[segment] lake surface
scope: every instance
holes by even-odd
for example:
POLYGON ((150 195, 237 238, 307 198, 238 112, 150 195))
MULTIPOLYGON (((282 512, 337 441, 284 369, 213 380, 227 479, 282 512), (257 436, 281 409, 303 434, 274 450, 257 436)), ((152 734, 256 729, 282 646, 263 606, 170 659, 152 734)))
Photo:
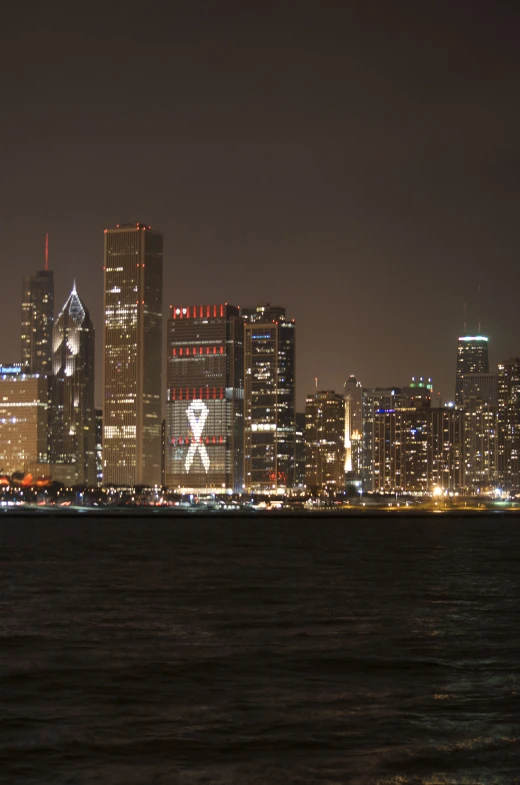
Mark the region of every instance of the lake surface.
POLYGON ((512 785, 520 782, 520 519, 499 517, 396 519, 221 519, 29 519, 0 517, 0 783, 99 785, 238 783, 244 785, 300 783, 390 785, 451 783, 512 785))

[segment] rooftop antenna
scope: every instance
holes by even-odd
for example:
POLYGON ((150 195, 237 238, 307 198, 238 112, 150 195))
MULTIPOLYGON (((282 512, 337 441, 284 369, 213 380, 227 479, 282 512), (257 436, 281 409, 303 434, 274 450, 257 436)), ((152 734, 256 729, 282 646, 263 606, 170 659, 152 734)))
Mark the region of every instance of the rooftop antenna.
POLYGON ((480 302, 481 286, 479 282, 478 291, 478 333, 480 336, 481 332, 480 309, 480 302))
POLYGON ((464 335, 468 334, 467 333, 467 311, 466 302, 464 302, 463 310, 464 312, 464 322, 463 326, 464 330, 464 335))
POLYGON ((318 377, 315 377, 315 384, 316 394, 318 390, 318 377))
POLYGON ((48 258, 49 253, 48 244, 48 233, 47 231, 45 238, 45 268, 44 266, 45 271, 49 271, 48 258))

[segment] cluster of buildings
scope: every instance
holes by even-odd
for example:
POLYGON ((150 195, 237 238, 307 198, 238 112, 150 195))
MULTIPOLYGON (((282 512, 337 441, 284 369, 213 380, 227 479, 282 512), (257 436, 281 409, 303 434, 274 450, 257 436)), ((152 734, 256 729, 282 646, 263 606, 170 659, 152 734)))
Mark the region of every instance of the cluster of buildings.
POLYGON ((68 485, 135 487, 163 486, 180 493, 248 493, 281 494, 304 490, 313 494, 342 492, 349 488, 365 492, 396 493, 424 495, 434 492, 488 493, 498 488, 520 492, 520 357, 502 363, 490 373, 487 336, 462 336, 458 343, 455 403, 443 405, 433 401, 431 379, 412 379, 407 386, 366 388, 351 375, 341 391, 317 390, 307 396, 305 412, 295 412, 295 324, 283 307, 267 305, 241 308, 225 303, 170 305, 163 338, 163 235, 140 223, 104 230, 103 407, 94 409, 95 332, 90 315, 75 286, 57 316, 54 311, 54 284, 46 246, 45 269, 23 279, 20 362, 0 367, 0 474, 19 472, 49 476, 68 485))

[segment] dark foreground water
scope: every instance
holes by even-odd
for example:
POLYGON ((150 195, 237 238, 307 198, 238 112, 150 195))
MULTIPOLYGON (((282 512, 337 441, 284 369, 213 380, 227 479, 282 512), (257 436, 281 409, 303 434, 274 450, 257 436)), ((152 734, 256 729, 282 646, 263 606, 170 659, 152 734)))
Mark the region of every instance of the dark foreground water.
POLYGON ((167 521, 151 518, 143 520, 0 519, 0 782, 132 785, 139 783, 268 783, 428 783, 501 783, 520 783, 520 520, 488 517, 461 520, 436 517, 415 520, 377 519, 226 520, 214 518, 167 521))

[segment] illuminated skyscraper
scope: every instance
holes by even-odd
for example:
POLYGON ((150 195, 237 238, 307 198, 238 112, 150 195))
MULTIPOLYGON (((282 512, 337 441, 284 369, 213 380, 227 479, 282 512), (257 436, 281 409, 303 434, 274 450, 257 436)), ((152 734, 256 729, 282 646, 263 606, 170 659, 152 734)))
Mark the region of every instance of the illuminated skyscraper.
POLYGON ((466 336, 460 337, 458 342, 457 357, 455 398, 456 406, 463 406, 463 388, 465 375, 472 373, 478 373, 485 374, 489 373, 488 344, 488 337, 478 335, 476 336, 466 336))
POLYGON ((472 493, 487 490, 496 485, 497 473, 498 436, 497 431, 497 374, 483 373, 470 373, 464 375, 463 386, 464 453, 465 486, 472 493))
POLYGON ((464 486, 463 435, 463 419, 464 413, 459 409, 451 405, 442 407, 435 407, 430 409, 431 423, 431 443, 429 463, 429 491, 439 488, 444 491, 460 491, 464 486))
POLYGON ((52 332, 54 316, 54 295, 53 272, 48 269, 48 236, 45 251, 45 269, 23 277, 22 298, 21 343, 21 357, 22 367, 29 373, 36 374, 50 374, 52 366, 52 332))
POLYGON ((293 487, 294 481, 295 455, 295 320, 287 320, 285 308, 267 305, 241 309, 241 314, 245 321, 244 347, 245 361, 244 391, 245 469, 245 487, 248 492, 275 492, 293 487))
POLYGON ((161 419, 162 399, 161 376, 162 352, 162 273, 163 235, 140 223, 119 226, 105 231, 104 282, 103 437, 103 475, 105 485, 161 485, 161 419))
POLYGON ((243 392, 244 363, 243 342, 243 321, 237 308, 227 304, 178 307, 172 305, 167 327, 167 382, 165 474, 167 487, 184 492, 243 492, 244 448, 243 392))
POLYGON ((56 479, 66 483, 96 485, 96 427, 94 403, 94 366, 95 334, 89 312, 78 295, 74 284, 72 291, 55 322, 53 330, 53 366, 50 381, 50 428, 49 460, 52 465, 52 475, 56 479))
POLYGON ((520 358, 513 358, 508 361, 499 364, 498 371, 498 480, 504 489, 520 492, 520 358))
POLYGON ((363 390, 360 382, 356 380, 355 376, 351 375, 345 385, 345 472, 355 477, 360 477, 362 468, 362 445, 363 413, 362 396, 363 390))
POLYGON ((375 439, 376 435, 376 413, 386 410, 391 411, 400 406, 401 396, 400 388, 393 387, 364 388, 362 395, 362 422, 363 432, 362 455, 362 482, 364 490, 369 491, 379 488, 382 481, 379 476, 384 469, 379 464, 379 452, 376 457, 375 439))
POLYGON ((323 490, 340 492, 345 489, 345 445, 344 441, 345 423, 345 401, 343 396, 332 391, 319 391, 306 397, 306 484, 308 489, 315 493, 323 490))

